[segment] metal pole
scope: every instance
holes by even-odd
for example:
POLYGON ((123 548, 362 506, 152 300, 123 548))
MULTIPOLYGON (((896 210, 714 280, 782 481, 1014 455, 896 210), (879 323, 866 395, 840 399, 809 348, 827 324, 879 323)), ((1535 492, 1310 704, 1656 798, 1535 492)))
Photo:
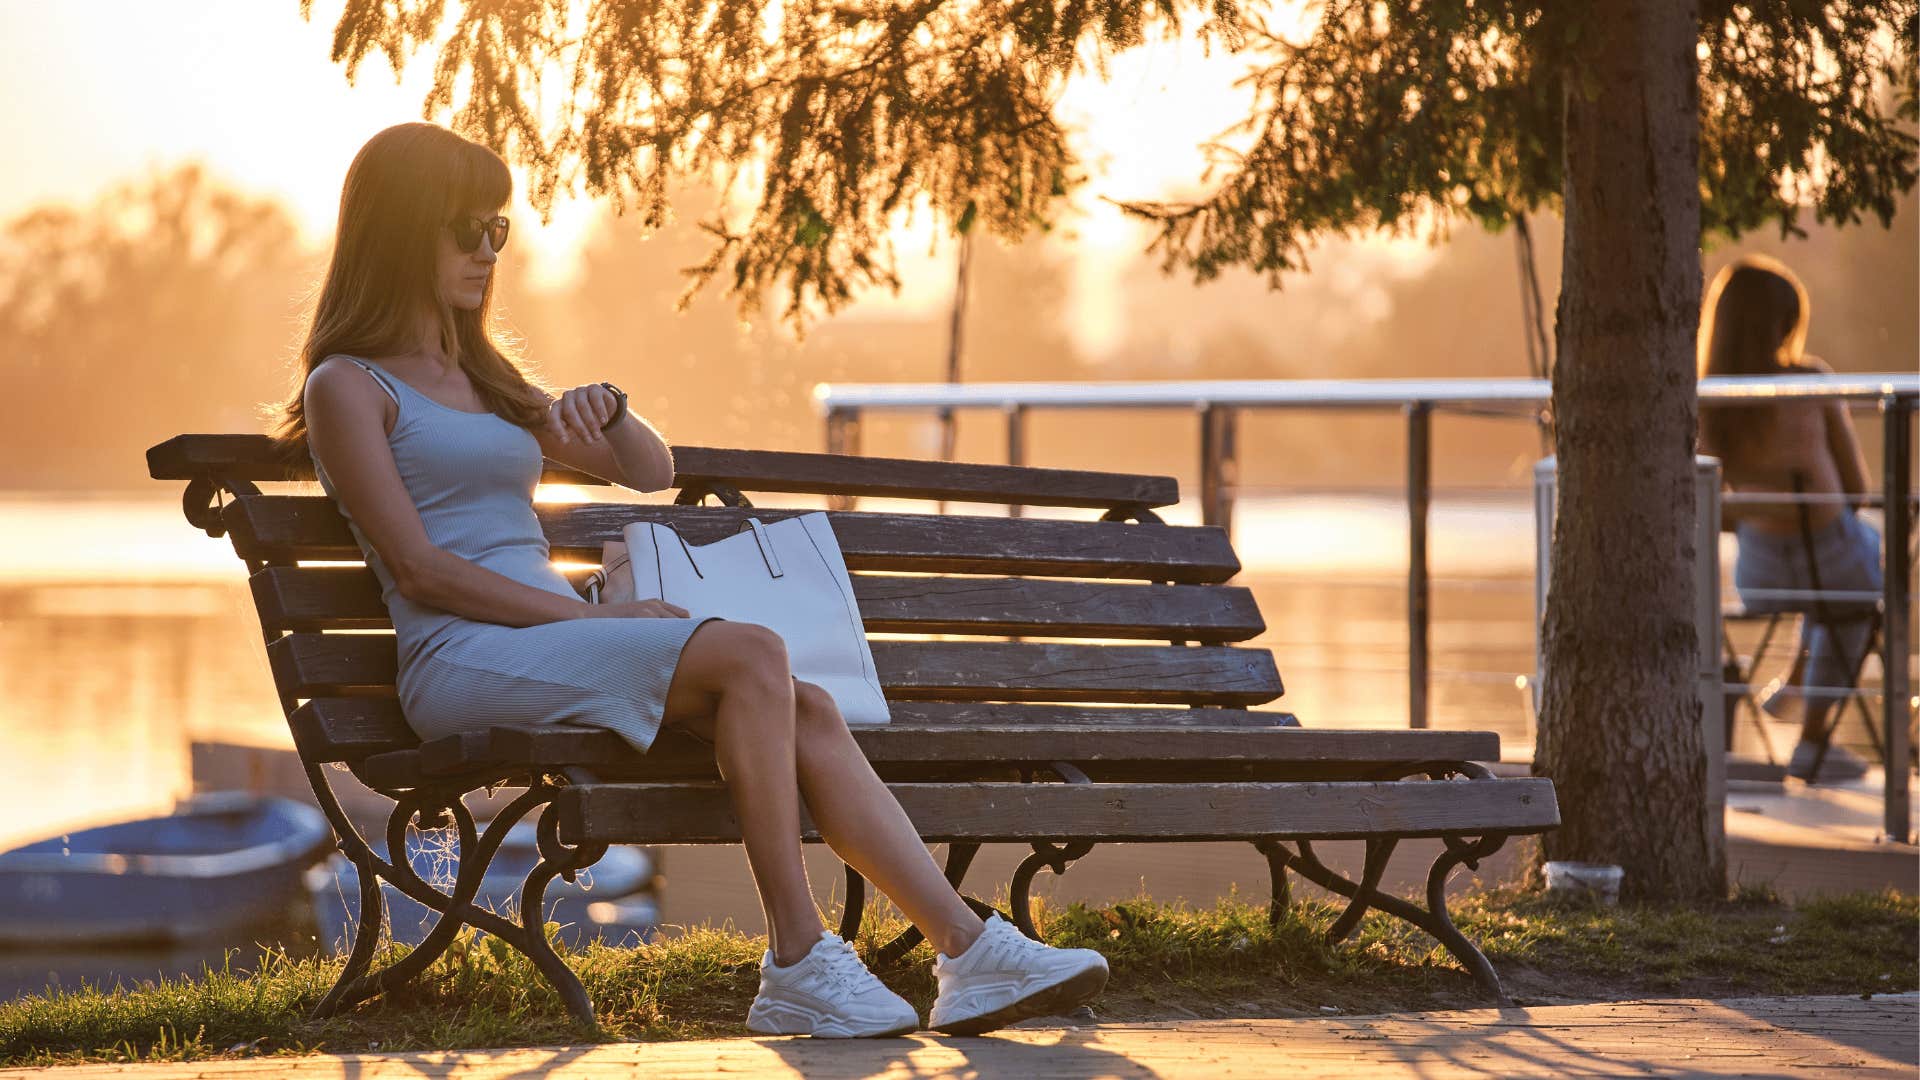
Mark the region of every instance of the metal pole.
MULTIPOLYGON (((1007 463, 1013 466, 1022 466, 1026 465, 1025 442, 1025 431, 1027 412, 1027 405, 1013 405, 1006 408, 1007 432, 1007 463)), ((1018 503, 1009 506, 1009 517, 1018 518, 1022 516, 1022 507, 1018 503)))
POLYGON ((1431 403, 1415 402, 1405 407, 1408 428, 1407 467, 1409 545, 1408 554, 1409 726, 1415 729, 1428 728, 1429 608, 1428 552, 1428 528, 1431 480, 1431 403))
POLYGON ((1889 394, 1881 400, 1884 440, 1885 551, 1883 645, 1883 703, 1886 749, 1884 807, 1886 836, 1897 843, 1911 842, 1911 810, 1908 761, 1909 752, 1907 719, 1912 691, 1908 668, 1913 616, 1909 578, 1912 572, 1909 542, 1914 527, 1910 501, 1913 491, 1912 458, 1914 409, 1920 401, 1889 394))
MULTIPOLYGON (((830 407, 827 412, 826 423, 826 449, 828 453, 858 456, 860 452, 860 416, 858 408, 830 407)), ((827 508, 833 511, 852 511, 856 504, 854 497, 843 495, 828 495, 827 508)))
POLYGON ((1237 478, 1236 409, 1202 402, 1201 407, 1201 494, 1202 524, 1224 528, 1232 540, 1233 490, 1237 478))

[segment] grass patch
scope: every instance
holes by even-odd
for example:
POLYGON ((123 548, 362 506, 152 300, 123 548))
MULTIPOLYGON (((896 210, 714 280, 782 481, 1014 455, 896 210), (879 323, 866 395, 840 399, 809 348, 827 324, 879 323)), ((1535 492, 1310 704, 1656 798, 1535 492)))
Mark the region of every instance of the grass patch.
MULTIPOLYGON (((199 1059, 267 1054, 444 1049, 742 1035, 764 940, 726 931, 700 930, 633 950, 599 946, 563 954, 585 983, 600 1013, 599 1030, 581 1033, 531 964, 496 939, 470 935, 400 992, 325 1021, 309 1020, 306 1012, 337 976, 342 961, 268 955, 251 975, 221 971, 107 991, 89 988, 0 1004, 0 1066, 199 1059)), ((1456 905, 1456 923, 1489 954, 1515 998, 1531 1004, 1653 996, 1709 996, 1903 992, 1920 987, 1920 907, 1909 893, 1852 894, 1787 906, 1767 894, 1748 893, 1722 904, 1694 907, 1604 907, 1569 904, 1514 890, 1463 897, 1456 905)), ((1269 926, 1263 907, 1235 902, 1201 910, 1143 900, 1104 907, 1077 905, 1041 915, 1041 925, 1054 945, 1098 947, 1112 963, 1113 977, 1095 1012, 1109 1020, 1347 1014, 1482 1006, 1487 1003, 1466 973, 1427 936, 1398 921, 1371 913, 1350 941, 1330 947, 1324 936, 1339 910, 1326 902, 1298 901, 1280 924, 1269 926)), ((929 950, 925 945, 878 975, 924 1011, 934 996, 929 950)), ((869 924, 861 944, 869 949, 904 925, 896 919, 869 924)), ((392 962, 406 950, 389 947, 380 963, 392 962)))

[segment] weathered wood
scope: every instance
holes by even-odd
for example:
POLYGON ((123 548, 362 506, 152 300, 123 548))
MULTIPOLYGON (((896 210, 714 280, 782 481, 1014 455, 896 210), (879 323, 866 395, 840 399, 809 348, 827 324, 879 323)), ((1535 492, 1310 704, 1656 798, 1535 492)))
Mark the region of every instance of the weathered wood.
MULTIPOLYGON (((880 641, 870 643, 880 682, 889 699, 1133 702, 1216 705, 1256 705, 1278 698, 1284 690, 1268 650, 1209 646, 1088 645, 1044 642, 950 642, 880 641)), ((280 692, 292 697, 392 695, 397 672, 397 649, 391 634, 292 634, 274 641, 266 649, 280 692)))
MULTIPOLYGON (((1178 481, 1166 476, 793 452, 678 446, 672 448, 676 473, 671 487, 685 489, 720 483, 748 492, 825 494, 1086 508, 1161 507, 1178 503, 1178 481)), ((149 474, 156 479, 189 479, 213 473, 239 479, 263 481, 313 480, 312 460, 304 455, 289 463, 273 459, 267 435, 178 435, 148 450, 149 474)), ((606 486, 605 479, 547 461, 542 482, 606 486)))
POLYGON ((1265 632, 1266 626, 1251 591, 1242 587, 1113 583, 977 577, 917 577, 857 575, 852 579, 862 615, 869 633, 930 633, 1189 640, 1212 644, 1249 640, 1265 632))
MULTIPOLYGON (((1052 762, 1068 761, 1096 780, 1187 783, 1225 780, 1332 781, 1381 780, 1425 772, 1434 761, 1466 762, 1468 752, 1498 757, 1497 738, 1490 733, 1435 733, 1434 739, 1396 739, 1393 732, 1319 732, 1274 723, 1264 727, 1034 726, 962 727, 900 724, 854 729, 854 738, 881 778, 896 781, 1022 780, 1023 772, 1047 774, 1052 762)), ((589 766, 601 782, 718 781, 712 746, 675 729, 664 730, 646 754, 638 753, 610 731, 557 725, 540 727, 499 727, 431 740, 414 749, 371 755, 355 767, 368 782, 387 787, 413 786, 443 777, 561 770, 572 766, 589 766)))
POLYGON ((676 488, 715 480, 752 492, 810 493, 1085 508, 1168 507, 1178 501, 1177 480, 1166 476, 826 454, 689 447, 675 447, 676 488))
MULTIPOLYGON (((1262 784, 1085 784, 1047 783, 889 784, 926 842, 1015 842, 1040 838, 1120 842, 1233 840, 1253 837, 1335 839, 1375 836, 1425 837, 1493 832, 1520 834, 1543 832, 1559 821, 1551 782, 1543 778, 1485 780, 1262 784)), ((719 785, 584 784, 568 788, 559 797, 561 836, 568 842, 714 843, 738 841, 739 830, 726 789, 719 785)), ((809 840, 819 836, 803 811, 803 827, 809 840)))
MULTIPOLYGON (((1170 585, 984 577, 853 574, 852 584, 867 633, 955 634, 1181 640, 1215 643, 1248 640, 1265 631, 1253 594, 1243 587, 1170 585)), ((390 619, 374 574, 363 566, 269 566, 253 575, 250 584, 262 625, 269 630, 390 629, 390 619)), ((578 589, 590 569, 561 567, 561 572, 578 589)))
MULTIPOLYGON (((1030 766, 1063 760, 1079 764, 1109 761, 1187 763, 1207 761, 1368 764, 1498 759, 1498 737, 1490 732, 1379 732, 1311 730, 1277 723, 1266 726, 1160 727, 1143 725, 959 726, 897 722, 885 726, 853 728, 853 735, 873 763, 993 761, 1030 766)), ((642 756, 609 731, 571 727, 500 727, 460 739, 433 740, 421 748, 431 770, 447 773, 499 762, 548 766, 601 763, 637 764, 643 761, 688 758, 711 762, 712 747, 693 739, 672 739, 669 730, 642 756)))
MULTIPOLYGON (((1174 731, 1195 728, 1299 726, 1291 713, 1220 708, 1112 707, 989 702, 890 702, 894 730, 939 727, 1088 727, 1100 732, 1145 727, 1174 731)), ((299 705, 289 717, 301 754, 313 762, 353 761, 371 754, 414 747, 419 741, 405 721, 400 705, 393 697, 316 697, 299 705)), ((583 739, 580 763, 636 755, 617 737, 603 731, 555 726, 553 732, 570 732, 583 739)), ((1461 740, 1445 755, 1450 760, 1497 760, 1498 739, 1490 733, 1434 732, 1461 740)), ((1383 748, 1384 760, 1424 760, 1433 754, 1383 748)), ((562 754, 564 742, 555 742, 552 754, 562 754)), ((671 747, 657 743, 652 754, 671 747)), ((1401 732, 1373 733, 1397 738, 1401 732)), ((562 763, 550 756, 546 763, 562 763)))
MULTIPOLYGON (((833 512, 829 516, 849 569, 937 573, 1026 574, 1062 577, 1129 578, 1182 583, 1217 583, 1233 577, 1241 566, 1220 528, 975 516, 833 512)), ((673 525, 690 544, 706 544, 738 533, 750 515, 771 522, 814 511, 605 503, 539 504, 537 509, 553 558, 596 563, 604 541, 619 539, 625 523, 644 520, 673 525)), ((221 514, 237 552, 245 557, 283 563, 298 560, 359 560, 362 554, 333 502, 323 496, 259 496, 230 502, 221 514)))
POLYGON ((329 698, 306 701, 287 716, 297 750, 306 761, 320 763, 356 760, 371 754, 411 748, 419 744, 419 739, 406 722, 398 701, 391 698, 329 698))

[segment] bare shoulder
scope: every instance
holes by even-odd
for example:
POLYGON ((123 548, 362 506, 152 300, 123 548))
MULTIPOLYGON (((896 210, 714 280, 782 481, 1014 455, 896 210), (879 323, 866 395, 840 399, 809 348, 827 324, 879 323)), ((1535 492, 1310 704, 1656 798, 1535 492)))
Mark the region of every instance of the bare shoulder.
POLYGON ((324 359, 308 375, 303 392, 309 426, 328 425, 351 416, 378 417, 383 428, 390 434, 397 413, 389 393, 378 384, 374 376, 343 356, 335 355, 324 359))
POLYGON ((1835 370, 1830 364, 1820 357, 1809 355, 1803 355, 1797 361, 1783 366, 1789 374, 1834 374, 1835 370))

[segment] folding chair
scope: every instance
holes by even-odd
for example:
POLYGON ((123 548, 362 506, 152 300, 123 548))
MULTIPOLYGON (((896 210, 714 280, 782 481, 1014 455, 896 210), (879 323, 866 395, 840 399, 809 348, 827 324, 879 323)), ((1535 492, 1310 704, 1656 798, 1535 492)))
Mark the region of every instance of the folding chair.
MULTIPOLYGON (((1743 703, 1751 715, 1770 764, 1778 764, 1759 704, 1753 694, 1753 676, 1762 664, 1783 620, 1790 618, 1808 619, 1826 629, 1846 673, 1843 689, 1847 693, 1833 710, 1811 768, 1816 776, 1832 738, 1850 705, 1860 717, 1874 751, 1884 762, 1886 751, 1865 695, 1858 686, 1865 658, 1879 648, 1883 617, 1879 605, 1863 610, 1836 610, 1825 598, 1814 548, 1810 509, 1805 501, 1795 501, 1811 595, 1804 605, 1760 612, 1750 611, 1743 603, 1730 603, 1723 610, 1724 681, 1738 690, 1726 693, 1726 735, 1731 746, 1736 716, 1743 703), (1766 621, 1758 642, 1745 665, 1732 640, 1729 623, 1766 621), (1850 656, 1838 631, 1841 626, 1864 621, 1871 625, 1859 656, 1850 656)), ((1804 494, 1804 479, 1797 472, 1794 476, 1795 495, 1804 494)))

